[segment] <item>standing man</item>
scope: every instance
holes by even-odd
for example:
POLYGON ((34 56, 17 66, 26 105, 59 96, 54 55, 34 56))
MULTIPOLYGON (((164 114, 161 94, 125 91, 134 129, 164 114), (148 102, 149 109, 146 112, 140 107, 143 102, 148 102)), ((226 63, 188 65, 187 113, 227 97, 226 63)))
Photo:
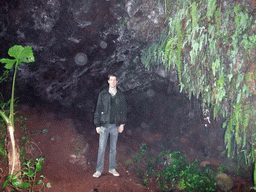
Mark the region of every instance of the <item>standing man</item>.
POLYGON ((102 91, 99 95, 96 108, 94 119, 94 123, 96 127, 96 132, 100 135, 99 139, 99 143, 97 163, 96 171, 93 175, 93 177, 99 178, 103 170, 104 164, 104 158, 108 137, 110 134, 110 140, 109 163, 109 172, 115 176, 121 175, 115 170, 116 162, 116 148, 118 136, 118 133, 123 133, 124 127, 126 120, 126 114, 127 110, 126 103, 124 95, 117 87, 117 76, 113 74, 108 75, 108 80, 109 88, 102 91))

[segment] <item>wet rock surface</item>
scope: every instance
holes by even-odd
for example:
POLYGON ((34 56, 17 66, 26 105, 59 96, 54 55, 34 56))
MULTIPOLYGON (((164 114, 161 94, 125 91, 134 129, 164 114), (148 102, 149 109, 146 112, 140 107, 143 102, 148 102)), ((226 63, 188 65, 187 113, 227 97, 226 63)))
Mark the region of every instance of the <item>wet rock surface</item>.
MULTIPOLYGON (((106 86, 106 78, 109 73, 116 73, 120 76, 119 85, 123 92, 129 91, 136 92, 148 89, 152 86, 152 82, 164 81, 168 81, 166 77, 156 75, 153 71, 148 71, 140 61, 140 57, 142 49, 147 43, 155 41, 160 34, 163 28, 164 13, 162 5, 156 1, 151 1, 149 5, 147 1, 112 1, 98 0, 94 1, 44 0, 33 1, 27 0, 22 0, 9 5, 6 0, 2 3, 1 9, 4 10, 1 21, 2 26, 1 37, 2 41, 9 42, 2 47, 1 56, 6 58, 8 49, 14 44, 30 45, 33 48, 36 62, 30 65, 21 65, 19 68, 18 92, 23 102, 33 104, 44 101, 48 102, 57 103, 68 108, 72 106, 79 107, 86 105, 81 100, 87 100, 87 103, 95 103, 95 97, 102 88, 106 86)), ((92 109, 92 105, 88 105, 86 108, 92 109)))

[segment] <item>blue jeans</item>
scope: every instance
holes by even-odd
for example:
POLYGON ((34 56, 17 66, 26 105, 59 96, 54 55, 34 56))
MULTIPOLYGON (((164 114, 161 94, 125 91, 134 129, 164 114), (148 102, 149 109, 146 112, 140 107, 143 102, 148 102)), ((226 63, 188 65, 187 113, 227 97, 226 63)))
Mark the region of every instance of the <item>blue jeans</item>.
POLYGON ((110 136, 110 142, 109 161, 109 170, 115 169, 116 163, 116 150, 118 135, 118 127, 114 124, 107 124, 106 127, 101 127, 100 130, 99 146, 98 151, 98 155, 96 171, 98 171, 101 173, 103 172, 104 162, 104 157, 109 134, 110 136))

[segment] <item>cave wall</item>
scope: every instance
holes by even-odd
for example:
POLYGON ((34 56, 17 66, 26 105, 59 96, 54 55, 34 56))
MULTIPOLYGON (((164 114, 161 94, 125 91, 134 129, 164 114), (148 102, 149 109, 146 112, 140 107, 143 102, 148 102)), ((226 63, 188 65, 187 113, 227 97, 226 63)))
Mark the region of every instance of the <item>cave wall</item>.
POLYGON ((18 77, 18 86, 17 90, 23 102, 37 103, 43 101, 56 103, 66 107, 74 106, 77 107, 85 107, 86 103, 91 103, 95 101, 95 97, 102 88, 106 86, 106 78, 108 73, 113 72, 117 73, 120 77, 119 82, 119 87, 124 91, 129 91, 134 92, 144 90, 152 86, 153 81, 165 82, 169 75, 162 69, 156 69, 160 76, 155 75, 155 72, 146 70, 140 61, 140 57, 142 49, 146 44, 156 41, 164 26, 163 22, 165 17, 162 5, 156 1, 117 1, 95 0, 97 1, 43 0, 32 1, 30 0, 23 0, 10 3, 4 0, 1 4, 2 13, 0 22, 2 27, 0 35, 1 41, 5 44, 1 49, 1 57, 7 57, 7 49, 14 45, 19 44, 32 47, 35 55, 35 63, 28 65, 23 64, 19 66, 18 77), (84 63, 79 63, 80 58, 84 63))
MULTIPOLYGON (((99 92, 108 86, 106 77, 110 73, 117 73, 119 80, 118 86, 126 95, 128 106, 128 121, 127 128, 143 132, 143 130, 150 129, 152 134, 168 130, 168 136, 179 136, 184 134, 184 145, 196 144, 199 152, 207 156, 207 149, 217 149, 216 154, 223 150, 223 130, 220 122, 213 125, 203 118, 199 100, 193 98, 189 101, 186 94, 180 92, 176 69, 168 71, 161 65, 152 65, 148 70, 141 61, 141 56, 146 47, 157 42, 160 35, 164 32, 166 15, 163 1, 153 0, 43 0, 17 0, 10 3, 6 0, 0 2, 0 35, 1 45, 0 58, 8 57, 7 52, 10 47, 16 44, 33 47, 35 62, 31 64, 21 64, 18 69, 18 75, 16 95, 20 98, 21 103, 29 104, 33 107, 42 106, 52 106, 61 118, 63 108, 75 110, 75 118, 79 118, 83 123, 89 122, 89 126, 93 127, 92 119, 95 106, 99 92), (201 124, 197 130, 190 125, 196 121, 201 124)), ((0 88, 8 98, 10 81, 5 81, 5 86, 0 88)), ((245 1, 253 8, 253 1, 245 1)), ((146 131, 143 137, 148 138, 146 131)), ((80 126, 81 132, 84 126, 80 126)), ((227 4, 232 1, 225 1, 227 4)))

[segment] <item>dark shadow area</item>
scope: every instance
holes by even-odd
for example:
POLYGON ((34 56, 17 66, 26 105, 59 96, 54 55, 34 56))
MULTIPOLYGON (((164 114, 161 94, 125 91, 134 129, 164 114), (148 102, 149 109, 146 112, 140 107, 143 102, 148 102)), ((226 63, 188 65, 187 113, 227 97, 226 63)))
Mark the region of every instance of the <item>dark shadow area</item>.
MULTIPOLYGON (((208 123, 200 116, 201 112, 197 101, 193 99, 190 101, 182 94, 168 94, 166 91, 156 90, 152 88, 144 92, 133 94, 127 94, 128 118, 124 133, 119 135, 117 160, 118 162, 118 169, 122 176, 119 178, 113 178, 104 172, 101 178, 97 180, 93 180, 91 176, 95 170, 98 144, 98 139, 93 122, 94 108, 97 102, 96 95, 92 102, 86 103, 85 106, 66 108, 57 104, 42 102, 39 103, 35 98, 36 105, 32 105, 31 100, 23 100, 23 103, 19 106, 19 113, 28 118, 26 125, 27 129, 32 132, 31 137, 38 145, 46 157, 45 168, 43 172, 53 184, 53 191, 60 189, 58 183, 62 185, 67 189, 77 191, 83 188, 89 189, 97 187, 103 191, 112 189, 112 184, 108 183, 109 179, 116 184, 114 188, 121 186, 129 190, 149 191, 145 188, 137 189, 139 181, 129 168, 131 166, 128 162, 133 159, 140 149, 142 144, 146 144, 149 155, 153 157, 158 157, 159 153, 167 150, 171 152, 179 151, 188 158, 188 162, 192 162, 197 159, 201 162, 208 163, 214 170, 226 160, 221 153, 225 148, 223 141, 223 130, 217 122, 213 121, 208 123), (129 184, 120 185, 129 180, 129 184)), ((241 183, 246 186, 246 181, 240 179, 237 183, 237 188, 241 187, 241 183)), ((109 148, 107 147, 106 156, 105 160, 107 165, 109 148)), ((153 189, 157 189, 157 184, 152 184, 153 189)), ((32 155, 39 154, 35 150, 32 155)), ((82 99, 78 102, 82 103, 82 99)))

